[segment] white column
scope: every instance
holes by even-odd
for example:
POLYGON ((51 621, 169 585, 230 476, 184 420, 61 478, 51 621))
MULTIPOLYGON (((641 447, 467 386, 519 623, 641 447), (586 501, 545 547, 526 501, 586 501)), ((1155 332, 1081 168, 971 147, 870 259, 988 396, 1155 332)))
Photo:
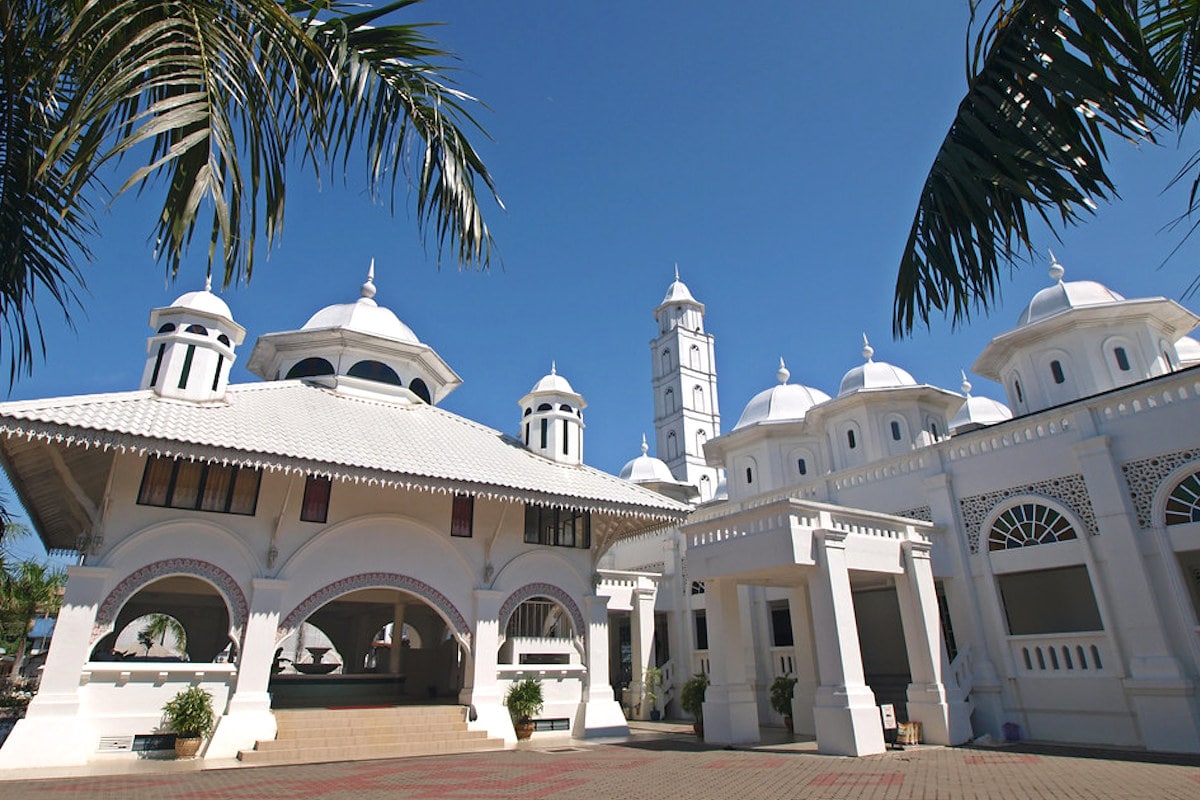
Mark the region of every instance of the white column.
POLYGON ((745 655, 746 632, 742 625, 738 586, 734 581, 728 579, 709 580, 706 585, 708 637, 710 641, 710 684, 706 691, 703 707, 704 736, 706 741, 717 744, 743 744, 759 742, 758 708, 745 655))
POLYGON ((0 749, 0 768, 83 765, 98 746, 98 738, 92 725, 82 715, 79 691, 82 673, 90 654, 97 610, 113 580, 113 571, 108 568, 73 566, 68 568, 64 598, 47 658, 39 691, 30 704, 24 718, 18 721, 0 749))
POLYGON ((393 675, 401 675, 402 663, 403 637, 403 630, 405 622, 406 603, 401 601, 394 602, 391 643, 389 654, 388 672, 393 675))
POLYGON ((239 750, 252 749, 257 741, 274 739, 277 727, 270 705, 269 682, 275 662, 276 641, 286 581, 263 578, 252 579, 247 623, 239 653, 235 683, 225 714, 219 718, 217 727, 204 753, 206 758, 235 758, 239 750))
POLYGON ((880 716, 873 693, 865 684, 856 620, 846 560, 846 532, 819 529, 815 533, 818 567, 809 584, 820 680, 814 711, 814 720, 819 752, 827 754, 858 756, 885 752, 880 716))
POLYGON ((949 697, 944 682, 949 666, 941 633, 935 583, 932 572, 930 543, 911 541, 901 542, 901 549, 904 573, 897 582, 896 588, 910 670, 911 682, 907 690, 907 709, 910 720, 922 723, 924 741, 931 744, 956 745, 971 739, 970 710, 961 697, 949 697))
POLYGON ((645 672, 652 665, 654 625, 654 612, 655 594, 654 590, 637 588, 632 591, 631 632, 631 656, 633 672, 630 688, 630 695, 638 709, 637 718, 643 720, 650 718, 651 705, 643 695, 644 689, 643 680, 645 672))
POLYGON ((607 605, 609 598, 597 595, 590 595, 583 598, 583 611, 586 629, 584 633, 587 671, 580 708, 573 726, 573 734, 576 738, 591 737, 621 737, 629 735, 628 727, 619 703, 613 697, 613 691, 609 681, 609 660, 607 605))
POLYGON ((798 586, 789 591, 789 606, 793 638, 795 672, 794 676, 797 680, 793 690, 792 712, 794 733, 807 736, 815 736, 814 709, 819 683, 808 586, 798 586))
POLYGON ((471 644, 471 659, 468 665, 469 672, 460 695, 460 702, 473 708, 476 719, 468 725, 471 730, 486 730, 490 738, 503 738, 507 744, 515 744, 516 737, 511 718, 503 703, 503 691, 498 681, 498 651, 500 643, 499 612, 504 597, 500 591, 477 589, 474 593, 475 624, 471 644))

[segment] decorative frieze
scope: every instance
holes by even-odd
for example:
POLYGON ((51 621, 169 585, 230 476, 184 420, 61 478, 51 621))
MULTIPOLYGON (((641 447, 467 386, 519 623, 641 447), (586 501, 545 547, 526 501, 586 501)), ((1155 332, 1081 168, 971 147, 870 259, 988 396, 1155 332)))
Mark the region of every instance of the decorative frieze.
POLYGON ((1147 458, 1125 462, 1121 466, 1131 499, 1136 511, 1139 527, 1144 529, 1153 526, 1153 504, 1155 496, 1165 478, 1182 465, 1195 461, 1200 461, 1200 448, 1170 452, 1147 458))
POLYGON ((979 553, 982 524, 998 505, 1014 497, 1025 495, 1036 495, 1057 501, 1072 511, 1090 534, 1095 535, 1099 532, 1084 479, 1081 474, 1074 474, 1023 485, 1015 486, 983 494, 962 498, 959 502, 964 528, 967 534, 970 553, 979 553))

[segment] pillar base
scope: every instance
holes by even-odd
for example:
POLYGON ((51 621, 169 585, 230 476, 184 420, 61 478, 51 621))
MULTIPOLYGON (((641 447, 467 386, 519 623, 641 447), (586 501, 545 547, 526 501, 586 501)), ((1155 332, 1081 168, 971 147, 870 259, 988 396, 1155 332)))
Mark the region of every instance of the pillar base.
POLYGON ((611 689, 605 685, 602 691, 590 695, 579 705, 571 734, 576 738, 623 738, 629 736, 629 729, 621 707, 611 696, 611 689))
POLYGON ((760 742, 758 709, 754 691, 747 685, 730 686, 710 686, 706 691, 703 712, 705 741, 714 744, 755 744, 760 742))
POLYGON ((1124 687, 1137 717, 1145 748, 1152 751, 1200 753, 1200 733, 1193 707, 1195 686, 1187 680, 1167 681, 1125 680, 1124 687))
POLYGON ((13 769, 86 765, 98 748, 98 736, 89 723, 76 716, 33 716, 18 720, 0 749, 0 770, 13 769))
POLYGON ((276 718, 270 708, 270 695, 266 693, 243 693, 234 693, 230 700, 228 712, 219 718, 217 726, 203 754, 205 758, 224 759, 236 758, 239 751, 253 749, 257 741, 273 740, 277 732, 276 718))
POLYGON ((964 743, 973 738, 970 723, 970 708, 965 702, 948 697, 943 684, 917 684, 909 685, 907 692, 907 708, 909 719, 922 724, 922 738, 925 743, 943 745, 955 745, 964 743))
POLYGON ((883 736, 880 712, 876 706, 873 692, 865 686, 855 687, 820 688, 817 694, 817 702, 813 710, 819 753, 832 755, 862 756, 885 752, 886 747, 883 736))

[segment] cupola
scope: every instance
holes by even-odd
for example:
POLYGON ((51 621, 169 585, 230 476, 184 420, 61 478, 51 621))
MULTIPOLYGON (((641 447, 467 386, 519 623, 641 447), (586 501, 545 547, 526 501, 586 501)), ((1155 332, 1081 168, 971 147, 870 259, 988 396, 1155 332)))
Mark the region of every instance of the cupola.
POLYGON ((568 381, 557 373, 553 362, 551 372, 539 380, 519 402, 522 412, 522 423, 523 441, 530 450, 556 462, 574 465, 582 464, 583 459, 583 423, 582 410, 587 406, 582 396, 575 392, 568 381))
POLYGON ((235 347, 243 342, 246 330, 234 321, 228 305, 211 291, 211 276, 208 276, 204 290, 186 293, 166 307, 152 309, 149 322, 155 333, 148 339, 146 363, 141 384, 141 389, 151 389, 160 396, 201 402, 223 399, 232 365, 235 359, 235 347))
POLYGON ((654 312, 661 333, 665 333, 674 328, 679 327, 698 333, 703 333, 703 320, 706 306, 696 300, 686 285, 680 280, 678 266, 675 266, 675 279, 670 285, 663 300, 654 312))
POLYGON ((810 408, 831 399, 828 395, 818 389, 798 384, 789 384, 790 372, 786 367, 784 361, 781 357, 776 375, 778 385, 757 394, 749 401, 734 428, 736 430, 760 423, 802 421, 810 408))
POLYGON ((971 396, 972 385, 963 370, 961 389, 966 398, 963 404, 950 421, 949 426, 953 434, 964 433, 1011 419, 1013 415, 1010 409, 1003 404, 990 398, 971 396))
POLYGON ((864 332, 862 353, 865 363, 849 370, 842 379, 838 393, 839 397, 865 390, 889 389, 916 386, 917 382, 910 373, 891 364, 873 359, 874 349, 870 344, 867 336, 864 332))
POLYGON ((404 402, 423 402, 435 405, 461 384, 461 379, 430 346, 421 342, 412 330, 389 309, 377 303, 373 260, 358 299, 352 302, 330 305, 313 314, 300 330, 262 335, 257 341, 248 365, 250 371, 268 380, 303 379, 322 384, 347 394, 362 394, 404 402))
POLYGON ((648 455, 649 447, 645 435, 642 436, 641 455, 627 462, 619 473, 621 478, 666 495, 683 502, 695 502, 699 496, 699 489, 684 481, 677 480, 666 463, 659 459, 648 455))

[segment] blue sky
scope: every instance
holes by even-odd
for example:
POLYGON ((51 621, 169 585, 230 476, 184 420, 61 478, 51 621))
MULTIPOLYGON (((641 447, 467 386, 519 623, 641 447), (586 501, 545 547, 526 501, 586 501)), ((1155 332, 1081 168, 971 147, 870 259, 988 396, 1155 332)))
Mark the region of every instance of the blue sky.
MULTIPOLYGON (((243 370, 256 335, 300 327, 319 307, 355 299, 371 258, 376 259, 378 301, 390 307, 465 380, 442 406, 510 433, 519 425, 517 402, 553 361, 588 402, 585 461, 613 473, 638 453, 642 433, 652 434, 648 340, 655 334, 652 312, 670 283, 674 266, 707 310, 706 328, 715 334, 723 427, 732 428, 749 397, 772 384, 780 355, 797 381, 834 394, 843 373, 860 362, 861 333, 869 334, 878 358, 904 367, 919 380, 952 389, 990 338, 1011 327, 1032 294, 1047 284, 1044 248, 1052 246, 1071 279, 1100 280, 1126 296, 1180 296, 1199 269, 1197 240, 1160 268, 1180 233, 1161 231, 1186 201, 1185 190, 1162 191, 1182 159, 1173 141, 1162 147, 1111 144, 1122 201, 1103 206, 1093 222, 1042 242, 1039 262, 1012 275, 998 310, 956 331, 945 320, 898 343, 889 333, 895 271, 926 172, 965 87, 964 47, 968 0, 815 4, 766 0, 742 4, 673 0, 641 3, 529 0, 500 3, 430 0, 405 13, 404 19, 445 21, 434 35, 460 56, 458 84, 489 105, 477 115, 492 137, 477 145, 498 181, 507 210, 488 209, 502 259, 488 274, 441 268, 419 242, 408 205, 393 216, 365 196, 358 174, 320 188, 299 167, 292 172, 283 243, 260 262, 251 283, 222 292, 247 334, 233 380, 257 380, 243 370)), ((101 233, 72 331, 49 303, 40 306, 47 336, 47 359, 10 391, 11 399, 137 389, 144 361, 148 311, 204 284, 204 252, 198 247, 174 284, 153 261, 148 239, 157 198, 126 196, 100 216, 101 233)), ((974 377, 975 392, 1003 399, 1001 387, 974 377)))

